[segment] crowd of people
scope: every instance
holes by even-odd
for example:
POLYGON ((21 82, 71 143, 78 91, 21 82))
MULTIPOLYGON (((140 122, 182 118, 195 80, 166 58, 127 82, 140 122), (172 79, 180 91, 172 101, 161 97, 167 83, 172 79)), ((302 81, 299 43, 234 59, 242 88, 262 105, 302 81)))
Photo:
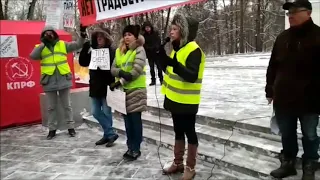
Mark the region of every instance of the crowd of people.
MULTIPOLYGON (((128 150, 123 154, 123 158, 130 160, 135 160, 141 156, 140 146, 143 139, 142 113, 147 107, 147 89, 146 68, 147 60, 150 67, 151 81, 150 85, 156 85, 155 65, 158 70, 158 78, 162 85, 161 93, 165 95, 164 108, 171 112, 175 134, 174 157, 172 165, 162 170, 164 175, 183 172, 182 180, 190 180, 195 176, 196 156, 199 143, 195 129, 196 117, 199 108, 203 76, 206 58, 204 53, 195 40, 197 35, 199 22, 192 18, 177 13, 172 20, 170 28, 170 41, 162 43, 158 33, 149 21, 141 25, 127 25, 122 32, 122 37, 116 48, 109 29, 97 28, 92 32, 90 40, 86 40, 86 27, 80 26, 81 36, 76 42, 63 42, 53 28, 46 27, 41 34, 41 43, 35 47, 30 56, 33 60, 40 60, 41 68, 41 78, 40 83, 45 91, 48 103, 48 120, 49 132, 47 139, 55 138, 57 127, 57 102, 58 96, 61 101, 70 136, 76 136, 70 98, 70 89, 72 85, 72 75, 66 57, 67 53, 80 49, 79 64, 84 67, 91 67, 91 52, 96 49, 109 48, 109 58, 111 66, 109 70, 104 70, 100 68, 90 68, 89 95, 92 101, 92 114, 102 127, 104 134, 95 144, 112 147, 119 136, 113 129, 113 118, 111 109, 106 100, 108 90, 120 89, 126 93, 126 108, 127 114, 123 114, 126 132, 128 150), (186 165, 184 165, 184 155, 187 151, 186 165)), ((314 180, 318 159, 319 139, 317 133, 320 110, 320 57, 318 51, 320 47, 320 27, 314 24, 311 18, 312 6, 307 0, 297 0, 293 2, 288 2, 283 5, 283 9, 287 10, 291 27, 280 34, 276 39, 267 71, 266 97, 269 103, 273 102, 276 118, 281 132, 283 149, 280 154, 281 167, 271 172, 272 177, 283 178, 297 174, 295 166, 298 149, 297 138, 297 120, 300 120, 303 136, 302 140, 304 152, 303 159, 303 180, 314 180)))

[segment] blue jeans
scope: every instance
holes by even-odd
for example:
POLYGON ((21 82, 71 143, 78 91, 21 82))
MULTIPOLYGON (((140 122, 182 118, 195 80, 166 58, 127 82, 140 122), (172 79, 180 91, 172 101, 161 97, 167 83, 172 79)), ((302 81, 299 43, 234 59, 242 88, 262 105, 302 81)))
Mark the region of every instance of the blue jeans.
POLYGON ((104 132, 104 138, 108 138, 107 139, 112 137, 116 134, 113 129, 113 122, 111 108, 107 105, 106 98, 96 98, 92 97, 92 113, 94 117, 99 123, 101 125, 104 132))
POLYGON ((127 115, 123 115, 124 120, 125 124, 127 139, 127 145, 129 150, 136 151, 140 151, 140 145, 142 142, 143 138, 142 125, 141 112, 136 112, 132 113, 128 113, 127 115))
POLYGON ((319 114, 307 114, 298 116, 280 112, 275 110, 275 115, 278 123, 281 134, 282 143, 283 149, 283 153, 285 157, 290 159, 292 158, 296 158, 298 152, 297 133, 296 131, 297 127, 297 120, 299 119, 301 126, 302 135, 303 135, 302 141, 304 153, 302 157, 305 160, 319 160, 318 148, 319 150, 319 138, 317 134, 317 128, 319 121, 319 114))

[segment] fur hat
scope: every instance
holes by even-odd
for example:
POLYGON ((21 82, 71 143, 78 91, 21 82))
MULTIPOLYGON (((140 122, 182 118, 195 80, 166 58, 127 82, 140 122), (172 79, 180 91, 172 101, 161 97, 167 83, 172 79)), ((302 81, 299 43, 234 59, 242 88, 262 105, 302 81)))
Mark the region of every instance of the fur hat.
POLYGON ((127 25, 124 29, 122 34, 124 37, 124 34, 128 32, 132 34, 137 38, 139 37, 140 31, 140 26, 138 25, 127 25))
POLYGON ((171 23, 173 25, 175 25, 179 27, 180 28, 181 38, 180 46, 182 46, 186 44, 187 42, 192 41, 196 38, 197 33, 199 24, 199 22, 194 19, 190 17, 185 17, 184 15, 177 13, 179 14, 175 14, 171 23))
POLYGON ((99 28, 95 28, 92 32, 91 37, 91 44, 93 48, 96 48, 98 46, 97 42, 97 38, 98 34, 99 34, 103 35, 106 41, 105 43, 107 43, 104 45, 108 47, 112 45, 113 41, 113 40, 110 34, 110 30, 106 28, 102 28, 98 27, 99 28))

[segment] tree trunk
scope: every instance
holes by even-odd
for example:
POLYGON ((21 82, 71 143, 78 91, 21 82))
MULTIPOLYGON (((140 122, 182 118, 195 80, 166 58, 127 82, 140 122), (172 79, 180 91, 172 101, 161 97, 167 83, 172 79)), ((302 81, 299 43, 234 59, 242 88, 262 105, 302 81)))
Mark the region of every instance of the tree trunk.
POLYGON ((239 53, 239 29, 238 31, 239 25, 239 13, 238 11, 239 7, 238 9, 239 5, 239 0, 236 0, 235 11, 236 11, 235 14, 235 27, 236 25, 235 30, 236 28, 235 35, 235 53, 239 53))
POLYGON ((262 52, 262 48, 261 35, 261 16, 260 18, 261 14, 261 0, 257 0, 257 7, 256 28, 256 51, 258 52, 262 52))
POLYGON ((4 19, 7 19, 5 20, 9 19, 8 14, 9 0, 5 0, 4 11, 4 19))
POLYGON ((169 8, 167 15, 167 17, 165 27, 163 30, 164 30, 163 37, 163 41, 164 41, 167 35, 168 26, 170 18, 171 8, 169 8))
POLYGON ((27 16, 27 20, 33 20, 35 7, 37 0, 33 0, 29 3, 29 7, 27 16))
POLYGON ((217 48, 217 54, 220 55, 222 54, 221 49, 221 40, 220 31, 218 23, 219 18, 217 17, 219 17, 217 7, 217 0, 215 0, 213 1, 214 9, 214 14, 215 24, 216 32, 217 44, 216 42, 217 48))
MULTIPOLYGON (((231 8, 227 8, 225 2, 225 0, 223 0, 224 12, 225 10, 224 14, 225 12, 225 29, 228 30, 229 28, 229 21, 230 11, 229 9, 231 8)), ((226 54, 230 54, 231 53, 231 49, 230 47, 233 47, 229 45, 233 44, 230 41, 231 37, 230 39, 230 33, 227 33, 226 38, 227 36, 227 40, 226 43, 227 43, 226 47, 229 47, 229 48, 226 48, 226 54)))
POLYGON ((230 44, 228 45, 230 49, 229 48, 229 52, 230 54, 234 53, 234 43, 235 45, 234 38, 234 31, 233 31, 236 27, 234 29, 234 13, 233 11, 237 10, 234 7, 234 0, 230 0, 230 9, 229 13, 230 12, 229 16, 230 20, 230 27, 229 25, 231 32, 229 35, 230 35, 230 44))
POLYGON ((244 30, 244 0, 240 0, 240 53, 244 53, 245 52, 244 45, 244 37, 245 39, 244 30))
POLYGON ((0 0, 0 20, 4 20, 5 19, 3 10, 2 1, 3 0, 0 0))

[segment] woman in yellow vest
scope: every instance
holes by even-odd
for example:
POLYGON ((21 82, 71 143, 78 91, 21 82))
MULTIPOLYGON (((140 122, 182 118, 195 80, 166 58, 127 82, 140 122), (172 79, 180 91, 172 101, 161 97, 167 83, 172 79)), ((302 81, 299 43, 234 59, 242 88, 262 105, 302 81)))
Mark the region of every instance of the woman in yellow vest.
POLYGON ((126 107, 127 115, 123 115, 124 119, 127 137, 127 144, 128 148, 127 152, 123 156, 124 158, 130 160, 136 160, 141 154, 140 149, 140 145, 142 141, 142 124, 141 113, 146 110, 147 102, 146 77, 146 73, 145 69, 146 63, 146 54, 143 45, 145 41, 143 36, 139 35, 140 27, 136 25, 129 25, 124 28, 123 33, 123 37, 120 42, 119 46, 116 51, 116 55, 111 70, 112 75, 116 77, 116 82, 110 86, 111 91, 112 90, 121 86, 126 93, 126 107))
POLYGON ((70 89, 72 86, 72 73, 69 66, 67 59, 67 53, 75 51, 82 48, 82 46, 85 41, 86 33, 86 27, 80 26, 81 36, 76 42, 67 42, 60 40, 58 35, 54 28, 50 26, 46 26, 43 30, 41 34, 41 44, 36 46, 31 53, 30 56, 31 59, 40 61, 41 69, 41 78, 40 82, 46 95, 48 102, 48 123, 49 133, 47 137, 48 140, 55 137, 58 123, 57 114, 58 103, 57 98, 59 97, 62 104, 61 104, 64 110, 64 115, 61 116, 66 118, 65 119, 70 137, 74 137, 76 133, 74 127, 75 121, 74 123, 73 117, 70 96, 70 89))
POLYGON ((171 166, 163 170, 163 174, 169 174, 183 172, 182 180, 187 180, 191 179, 195 176, 196 154, 197 154, 198 140, 195 129, 196 117, 200 101, 200 97, 205 60, 205 56, 202 50, 194 40, 196 36, 198 28, 198 22, 191 18, 187 18, 177 13, 173 18, 171 26, 170 35, 171 43, 167 43, 165 47, 160 48, 159 54, 165 75, 161 91, 165 96, 164 105, 165 109, 171 112, 175 134, 174 161, 171 166), (187 136, 188 146, 186 165, 184 168, 183 159, 185 148, 185 136, 187 136))

